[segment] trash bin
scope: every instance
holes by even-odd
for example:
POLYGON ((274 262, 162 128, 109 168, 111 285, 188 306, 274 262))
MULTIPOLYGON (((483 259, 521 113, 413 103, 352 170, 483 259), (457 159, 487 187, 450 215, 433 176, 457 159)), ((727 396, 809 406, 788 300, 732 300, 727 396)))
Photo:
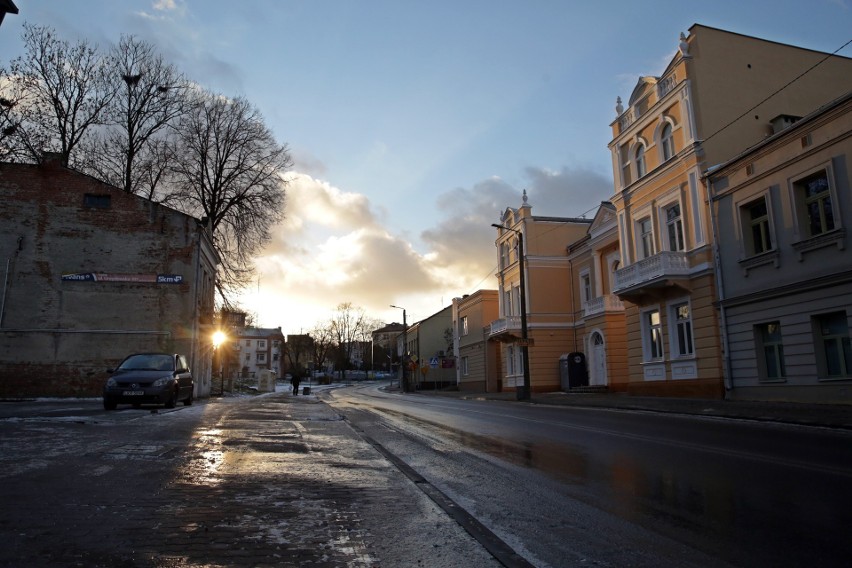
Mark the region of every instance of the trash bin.
POLYGON ((311 388, 310 386, 307 386, 303 387, 303 394, 305 395, 309 395, 311 392, 311 388))

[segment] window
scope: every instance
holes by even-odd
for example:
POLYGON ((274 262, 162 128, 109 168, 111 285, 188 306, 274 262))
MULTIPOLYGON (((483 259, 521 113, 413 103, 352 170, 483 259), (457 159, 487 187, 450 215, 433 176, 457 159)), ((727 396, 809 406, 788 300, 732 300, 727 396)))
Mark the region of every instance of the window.
POLYGON ((469 373, 469 361, 467 356, 465 356, 461 358, 461 371, 462 375, 467 376, 469 373))
POLYGON ((468 323, 468 317, 464 316, 460 319, 459 326, 459 336, 467 336, 469 332, 468 323))
POLYGON ((672 127, 670 123, 665 123, 661 132, 660 139, 662 148, 663 160, 667 161, 674 157, 675 151, 672 131, 672 127))
POLYGON ((625 187, 631 183, 629 152, 627 144, 625 144, 619 147, 619 159, 621 167, 622 179, 622 186, 625 187))
POLYGON ((588 271, 584 271, 580 276, 581 292, 582 296, 581 298, 582 302, 588 302, 593 299, 592 293, 591 280, 590 275, 588 271))
POLYGON ((759 373, 761 380, 775 381, 782 380, 785 376, 784 358, 780 323, 776 321, 757 325, 754 327, 757 360, 759 364, 759 373))
POLYGON ((245 356, 245 360, 246 362, 250 362, 251 360, 251 353, 246 353, 245 356))
POLYGON ((260 363, 266 363, 266 353, 262 353, 262 352, 257 354, 257 362, 260 363))
POLYGON ((850 340, 847 316, 845 311, 841 311, 817 316, 814 319, 815 346, 819 371, 822 377, 829 378, 849 377, 852 373, 852 347, 850 340))
POLYGON ((671 307, 671 315, 674 327, 674 333, 672 349, 673 349, 675 356, 681 357, 692 356, 694 352, 693 336, 689 302, 685 302, 676 304, 671 307))
POLYGON ((680 204, 674 204, 665 209, 669 246, 669 251, 684 251, 684 247, 683 224, 681 214, 681 209, 680 204))
POLYGON ((506 351, 507 355, 507 375, 513 375, 516 373, 515 356, 516 358, 515 352, 516 350, 514 346, 509 346, 506 351))
POLYGON ((745 229, 744 240, 746 241, 747 251, 749 255, 757 255, 773 249, 770 231, 769 218, 767 202, 765 196, 748 204, 743 207, 743 222, 745 229))
POLYGON ((640 143, 637 148, 635 152, 635 159, 636 167, 637 179, 643 177, 647 172, 646 168, 645 157, 645 145, 640 143))
POLYGON ((801 220, 804 225, 805 238, 814 237, 833 230, 835 225, 828 171, 824 169, 795 182, 797 196, 803 212, 801 220))
POLYGON ((111 206, 111 195, 95 194, 87 194, 84 195, 84 207, 100 209, 109 209, 111 206))
POLYGON ((661 360, 664 354, 663 349, 663 340, 660 313, 658 309, 654 309, 644 312, 642 321, 644 342, 645 361, 661 360))
POLYGON ((648 258, 654 255, 655 253, 653 237, 653 228, 650 216, 642 219, 637 223, 640 235, 640 239, 639 241, 641 258, 648 258))
POLYGON ((248 340, 245 340, 246 347, 251 347, 251 340, 247 339, 248 340))
POLYGON ((266 341, 264 340, 258 340, 258 349, 265 349, 266 347, 266 341))

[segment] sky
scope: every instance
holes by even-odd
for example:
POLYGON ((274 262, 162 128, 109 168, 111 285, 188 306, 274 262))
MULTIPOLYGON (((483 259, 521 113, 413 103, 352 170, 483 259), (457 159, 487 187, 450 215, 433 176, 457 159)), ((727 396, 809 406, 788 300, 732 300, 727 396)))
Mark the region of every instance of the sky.
MULTIPOLYGON (((285 334, 304 333, 330 318, 338 304, 349 302, 381 322, 401 322, 404 306, 409 324, 431 316, 465 294, 497 287, 496 223, 507 207, 518 208, 526 189, 534 215, 592 218, 598 205, 613 195, 613 173, 608 144, 617 96, 627 101, 640 76, 661 74, 674 55, 680 35, 695 23, 825 52, 834 52, 852 38, 852 0, 715 1, 417 0, 14 0, 20 14, 7 16, 0 27, 0 65, 23 53, 20 39, 23 23, 52 26, 67 40, 82 38, 107 49, 123 35, 134 35, 155 45, 165 58, 203 87, 226 96, 244 96, 258 108, 278 140, 287 145, 295 162, 287 177, 285 221, 273 228, 271 243, 257 259, 258 278, 239 300, 258 326, 281 327, 285 334)), ((849 45, 838 54, 852 58, 849 45)))

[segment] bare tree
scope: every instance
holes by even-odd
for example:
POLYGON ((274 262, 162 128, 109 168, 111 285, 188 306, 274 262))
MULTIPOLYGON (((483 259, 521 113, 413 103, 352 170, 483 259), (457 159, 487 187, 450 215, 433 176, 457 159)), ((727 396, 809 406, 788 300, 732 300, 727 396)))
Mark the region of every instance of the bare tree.
POLYGON ((231 99, 200 92, 197 102, 178 122, 174 165, 172 169, 175 197, 182 210, 199 217, 206 218, 212 229, 215 245, 222 259, 218 283, 220 295, 226 302, 229 296, 250 282, 254 271, 253 256, 269 241, 271 226, 283 218, 286 184, 282 175, 292 164, 287 147, 277 143, 258 111, 243 98, 231 99))
POLYGON ((312 339, 312 356, 315 368, 318 370, 324 369, 326 363, 335 347, 334 340, 334 336, 330 325, 322 324, 317 324, 309 334, 312 339))
POLYGON ((330 320, 330 326, 339 350, 339 369, 342 373, 342 378, 345 380, 347 366, 351 363, 352 356, 357 346, 365 342, 369 338, 374 325, 374 320, 368 318, 363 308, 354 306, 350 301, 338 305, 330 320))
POLYGON ((23 82, 11 76, 5 67, 0 66, 0 159, 7 161, 17 161, 23 159, 26 155, 25 149, 21 145, 16 135, 21 119, 18 113, 17 108, 22 101, 24 96, 22 87, 23 82))
POLYGON ((63 164, 68 165, 72 162, 73 153, 91 127, 102 122, 104 109, 115 95, 115 88, 107 79, 104 61, 96 49, 83 39, 73 44, 58 38, 53 28, 25 24, 22 37, 26 51, 25 56, 16 58, 11 65, 11 76, 20 83, 23 96, 16 108, 17 125, 14 134, 30 160, 38 162, 45 151, 59 153, 63 164))
POLYGON ((309 360, 313 353, 313 338, 308 334, 292 334, 287 336, 287 340, 285 346, 285 353, 289 367, 293 373, 297 373, 303 375, 309 360))
POLYGON ((186 111, 188 96, 187 80, 173 65, 166 63, 151 45, 131 36, 122 36, 118 45, 114 47, 107 59, 107 67, 118 94, 112 100, 105 113, 106 125, 88 148, 86 168, 97 177, 130 193, 141 195, 152 200, 162 201, 165 196, 162 185, 173 155, 166 141, 169 128, 186 111))

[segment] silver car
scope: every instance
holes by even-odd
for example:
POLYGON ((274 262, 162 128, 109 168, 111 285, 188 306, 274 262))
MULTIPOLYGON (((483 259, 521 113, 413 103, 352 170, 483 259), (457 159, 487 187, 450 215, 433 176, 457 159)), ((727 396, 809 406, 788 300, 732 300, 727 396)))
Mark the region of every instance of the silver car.
POLYGON ((115 410, 118 404, 131 404, 138 407, 143 404, 164 404, 166 408, 174 408, 179 400, 188 406, 192 404, 194 385, 192 375, 184 355, 163 353, 140 353, 127 356, 117 368, 108 370, 111 375, 103 388, 103 405, 106 410, 115 410))

